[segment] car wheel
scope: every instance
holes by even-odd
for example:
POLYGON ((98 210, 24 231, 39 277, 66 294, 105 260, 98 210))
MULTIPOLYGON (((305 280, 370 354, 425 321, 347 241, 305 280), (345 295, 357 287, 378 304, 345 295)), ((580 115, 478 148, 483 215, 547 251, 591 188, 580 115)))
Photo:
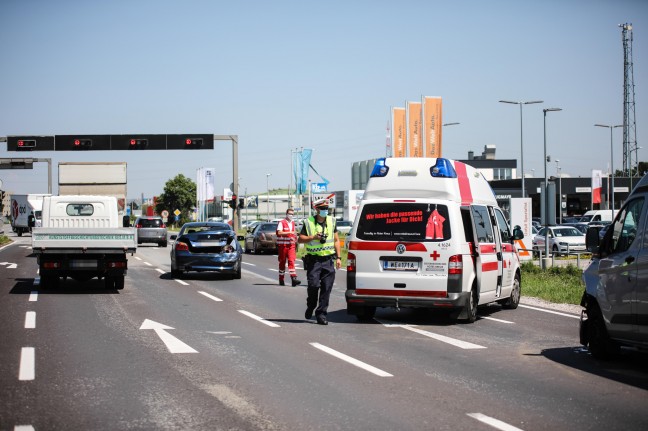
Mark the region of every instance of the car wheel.
POLYGON ((521 289, 520 276, 516 274, 513 281, 513 285, 510 297, 505 300, 501 302, 503 308, 508 309, 516 309, 519 303, 521 294, 521 289))
POLYGON ((619 352, 620 346, 610 339, 609 335, 605 326, 604 319, 599 307, 597 303, 593 303, 587 307, 588 323, 588 348, 593 357, 604 360, 609 359, 619 352))
POLYGON ((554 244, 552 248, 552 251, 555 256, 559 256, 561 255, 557 246, 557 245, 554 244))
POLYGON ((234 275, 233 274, 233 279, 241 279, 242 273, 241 269, 241 265, 239 262, 239 266, 238 269, 234 275))
POLYGON ((163 247, 167 247, 168 245, 167 241, 165 241, 158 244, 160 245, 158 246, 163 247))

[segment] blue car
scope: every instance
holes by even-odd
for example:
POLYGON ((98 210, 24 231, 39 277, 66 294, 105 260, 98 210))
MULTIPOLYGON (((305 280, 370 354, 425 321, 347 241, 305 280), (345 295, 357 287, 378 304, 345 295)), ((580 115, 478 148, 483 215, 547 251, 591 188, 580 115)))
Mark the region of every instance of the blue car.
POLYGON ((180 231, 177 235, 171 235, 170 239, 174 241, 171 252, 171 275, 176 278, 181 277, 183 273, 193 271, 197 272, 208 271, 231 275, 233 279, 241 279, 241 268, 243 251, 237 239, 237 235, 227 223, 213 222, 192 222, 184 224, 180 231))

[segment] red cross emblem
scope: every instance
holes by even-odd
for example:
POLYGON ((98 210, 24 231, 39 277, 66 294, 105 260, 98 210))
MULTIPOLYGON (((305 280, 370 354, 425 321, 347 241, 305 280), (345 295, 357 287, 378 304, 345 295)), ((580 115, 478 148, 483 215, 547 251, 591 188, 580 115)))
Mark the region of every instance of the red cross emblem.
POLYGON ((431 255, 430 253, 430 257, 432 257, 435 262, 441 255, 435 250, 434 251, 431 255))

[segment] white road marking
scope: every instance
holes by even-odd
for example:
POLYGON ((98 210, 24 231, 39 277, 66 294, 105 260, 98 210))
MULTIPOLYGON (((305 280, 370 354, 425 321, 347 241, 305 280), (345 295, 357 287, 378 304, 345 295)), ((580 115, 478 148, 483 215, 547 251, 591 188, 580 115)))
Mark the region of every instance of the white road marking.
POLYGON ((463 341, 449 337, 427 331, 419 329, 411 325, 401 324, 394 322, 375 319, 380 323, 387 327, 398 327, 423 335, 455 346, 464 349, 485 349, 486 347, 463 341))
POLYGON ((19 380, 23 381, 34 380, 35 378, 35 347, 22 347, 21 354, 19 370, 19 380))
POLYGON ((178 279, 173 279, 177 282, 182 285, 186 286, 190 285, 189 284, 183 281, 178 279))
POLYGON ((136 256, 135 255, 135 259, 141 261, 142 259, 140 257, 136 256))
POLYGON ((37 301, 38 297, 38 292, 36 291, 32 291, 30 292, 29 301, 33 302, 37 301))
POLYGON ((17 268, 17 264, 16 263, 4 262, 0 262, 0 265, 7 265, 7 269, 13 269, 17 268))
POLYGON ((24 324, 25 329, 34 329, 36 326, 36 313, 33 311, 27 311, 25 317, 25 326, 24 324))
POLYGON ((250 266, 254 266, 253 267, 257 265, 250 263, 246 262, 242 262, 242 264, 250 266))
POLYGON ((219 335, 224 335, 231 334, 231 331, 206 331, 209 333, 219 335))
POLYGON ((237 310, 241 313, 268 326, 273 327, 280 327, 280 325, 276 324, 273 322, 268 321, 262 318, 244 310, 237 310))
POLYGON ((156 271, 162 274, 166 274, 166 271, 163 270, 159 268, 156 268, 156 271))
POLYGON ((312 342, 314 343, 308 343, 318 349, 335 357, 381 377, 393 377, 393 375, 347 355, 330 348, 321 344, 312 342))
POLYGON ((539 311, 558 315, 577 319, 580 319, 580 316, 578 315, 569 314, 545 309, 535 307, 521 304, 517 305, 520 307, 536 310, 539 311))
POLYGON ((153 329, 163 342, 171 353, 198 353, 196 350, 172 335, 165 330, 175 329, 174 328, 148 319, 146 318, 139 329, 153 329))
POLYGON ((148 262, 145 261, 144 264, 148 266, 152 266, 152 264, 148 262))
POLYGON ((499 319, 487 316, 478 316, 478 319, 481 319, 490 320, 502 323, 509 324, 514 324, 515 322, 499 319))
POLYGON ((210 299, 211 299, 217 302, 222 302, 222 299, 221 299, 210 294, 206 292, 202 291, 198 291, 198 293, 203 295, 210 299))
POLYGON ((31 425, 17 425, 14 427, 14 431, 35 431, 35 428, 31 425))
POLYGON ((278 272, 278 269, 272 268, 270 268, 268 269, 274 272, 278 272))
POLYGON ((494 418, 485 415, 480 413, 468 413, 467 415, 479 421, 489 425, 497 429, 504 431, 524 431, 516 427, 494 418))

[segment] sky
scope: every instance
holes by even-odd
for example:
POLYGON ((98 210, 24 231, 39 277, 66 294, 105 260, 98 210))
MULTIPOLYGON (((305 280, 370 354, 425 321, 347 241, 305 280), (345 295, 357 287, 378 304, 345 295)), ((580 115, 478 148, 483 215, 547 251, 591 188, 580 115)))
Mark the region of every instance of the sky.
MULTIPOLYGON (((632 23, 636 127, 639 160, 647 161, 648 71, 648 1, 642 0, 454 0, 370 0, 289 1, 147 0, 78 1, 69 0, 1 0, 0 5, 0 136, 23 135, 151 133, 159 134, 202 133, 238 136, 239 194, 254 194, 291 186, 291 153, 300 148, 313 148, 312 166, 330 182, 329 191, 351 189, 351 163, 385 156, 390 109, 429 95, 443 98, 443 123, 458 122, 443 129, 443 157, 466 160, 469 150, 480 156, 486 145, 495 145, 497 159, 521 159, 519 106, 497 102, 541 100, 545 103, 523 107, 524 169, 529 176, 544 177, 544 108, 562 108, 560 112, 547 112, 546 135, 549 176, 558 174, 589 177, 593 168, 608 171, 613 150, 614 169, 622 168, 622 128, 614 129, 611 146, 609 129, 594 127, 595 122, 610 125, 623 123, 623 49, 620 23, 632 23)), ((198 167, 215 168, 217 195, 232 182, 232 144, 217 140, 214 150, 170 151, 7 152, 6 143, 0 143, 0 157, 52 158, 54 194, 57 190, 58 162, 93 161, 125 161, 128 165, 128 198, 147 198, 162 193, 166 182, 180 173, 195 180, 198 167)), ((47 163, 36 163, 33 170, 0 170, 4 190, 16 193, 47 193, 47 163)), ((309 179, 321 181, 312 170, 309 179)))

